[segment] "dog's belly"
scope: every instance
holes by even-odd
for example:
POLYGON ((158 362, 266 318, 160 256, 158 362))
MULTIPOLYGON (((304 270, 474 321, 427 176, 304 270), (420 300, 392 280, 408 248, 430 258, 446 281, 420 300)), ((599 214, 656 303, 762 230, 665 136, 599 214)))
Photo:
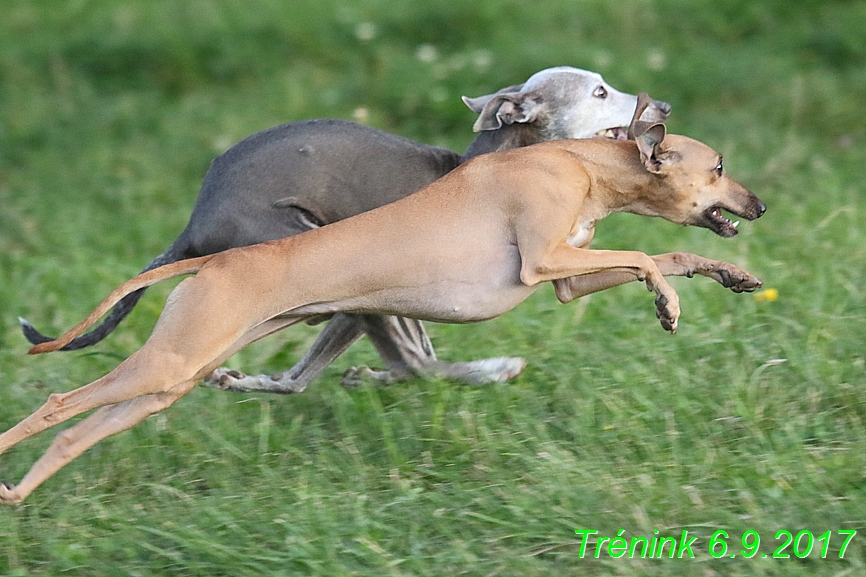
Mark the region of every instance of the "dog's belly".
POLYGON ((519 283, 493 290, 488 284, 476 285, 464 283, 443 282, 410 289, 387 288, 372 293, 338 302, 319 302, 306 305, 287 311, 284 315, 305 316, 343 312, 366 314, 388 314, 444 323, 467 323, 488 320, 511 310, 531 295, 537 289, 519 283))
POLYGON ((409 292, 390 289, 366 296, 367 303, 357 303, 355 312, 391 314, 438 322, 455 323, 464 323, 488 320, 509 311, 518 305, 534 292, 536 287, 531 287, 518 283, 494 289, 488 284, 477 285, 462 283, 443 282, 409 292))
POLYGON ((458 258, 444 257, 428 260, 426 268, 406 266, 404 259, 395 259, 380 278, 369 272, 375 268, 371 265, 358 267, 358 276, 350 275, 336 283, 336 287, 363 287, 355 294, 332 300, 327 290, 321 293, 322 299, 291 309, 284 314, 303 316, 339 312, 374 314, 389 314, 439 322, 463 323, 487 320, 509 311, 531 295, 537 287, 528 287, 520 281, 520 256, 516 246, 503 243, 495 248, 477 252, 467 250, 458 258))

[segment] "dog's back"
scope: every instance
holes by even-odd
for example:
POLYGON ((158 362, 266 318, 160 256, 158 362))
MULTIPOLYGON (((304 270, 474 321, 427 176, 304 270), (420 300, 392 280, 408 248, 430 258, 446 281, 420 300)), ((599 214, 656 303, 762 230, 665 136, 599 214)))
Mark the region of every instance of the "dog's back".
POLYGON ((255 134, 235 145, 214 161, 204 180, 188 226, 181 235, 183 243, 191 248, 191 254, 202 255, 278 238, 344 219, 399 199, 439 178, 458 165, 460 156, 449 150, 421 144, 390 133, 344 120, 318 119, 281 125, 255 134), (297 218, 299 213, 310 222, 298 222, 297 230, 292 230, 291 218, 297 218), (239 191, 251 191, 240 196, 239 191))

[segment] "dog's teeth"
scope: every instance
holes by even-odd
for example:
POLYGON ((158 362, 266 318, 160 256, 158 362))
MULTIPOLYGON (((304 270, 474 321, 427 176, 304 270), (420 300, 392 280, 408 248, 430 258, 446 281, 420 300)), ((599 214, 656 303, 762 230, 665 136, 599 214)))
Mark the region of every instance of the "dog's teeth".
POLYGON ((735 228, 737 228, 740 223, 740 221, 736 221, 732 223, 732 226, 735 228))

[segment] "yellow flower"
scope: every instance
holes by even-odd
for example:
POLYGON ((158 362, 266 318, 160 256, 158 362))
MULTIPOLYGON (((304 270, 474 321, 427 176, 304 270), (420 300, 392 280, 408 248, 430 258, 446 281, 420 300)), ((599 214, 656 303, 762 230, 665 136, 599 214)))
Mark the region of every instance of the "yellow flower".
POLYGON ((754 294, 753 298, 757 302, 772 302, 777 300, 779 295, 779 291, 774 288, 768 288, 754 294))

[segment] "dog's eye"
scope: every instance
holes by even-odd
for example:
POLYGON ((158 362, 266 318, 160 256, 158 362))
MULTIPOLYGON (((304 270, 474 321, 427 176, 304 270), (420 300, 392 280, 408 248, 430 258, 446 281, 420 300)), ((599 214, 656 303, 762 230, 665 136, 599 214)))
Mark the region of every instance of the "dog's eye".
POLYGON ((596 97, 604 99, 608 96, 608 92, 605 88, 604 86, 600 85, 593 91, 593 96, 596 97))
POLYGON ((721 176, 723 172, 723 164, 721 160, 720 160, 717 166, 715 167, 714 172, 719 176, 721 176))

